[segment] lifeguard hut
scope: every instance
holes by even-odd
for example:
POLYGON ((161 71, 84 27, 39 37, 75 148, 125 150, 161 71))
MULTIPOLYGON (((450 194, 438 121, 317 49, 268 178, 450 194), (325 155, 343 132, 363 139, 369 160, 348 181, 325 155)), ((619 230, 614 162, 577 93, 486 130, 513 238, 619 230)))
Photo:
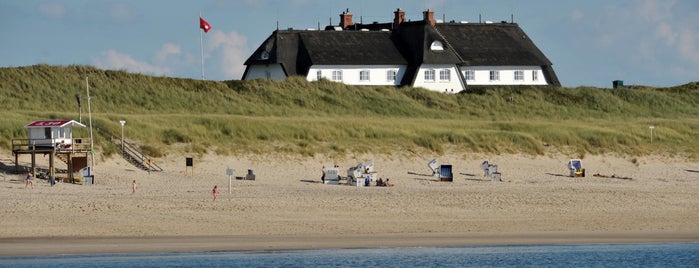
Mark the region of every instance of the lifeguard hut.
POLYGON ((46 148, 67 149, 71 147, 73 143, 72 128, 76 126, 81 127, 86 127, 85 125, 73 120, 42 120, 40 121, 35 121, 25 126, 27 128, 28 136, 28 141, 30 148, 34 147, 41 148, 46 148))
POLYGON ((13 139, 12 144, 13 155, 15 156, 15 167, 18 171, 18 157, 22 154, 31 154, 31 171, 35 174, 36 166, 36 154, 49 155, 49 177, 55 178, 54 157, 56 156, 68 165, 68 177, 72 182, 74 173, 87 166, 87 158, 90 151, 90 144, 89 139, 81 138, 74 138, 72 128, 75 127, 86 127, 85 125, 73 120, 39 120, 26 125, 27 131, 27 139, 13 139))

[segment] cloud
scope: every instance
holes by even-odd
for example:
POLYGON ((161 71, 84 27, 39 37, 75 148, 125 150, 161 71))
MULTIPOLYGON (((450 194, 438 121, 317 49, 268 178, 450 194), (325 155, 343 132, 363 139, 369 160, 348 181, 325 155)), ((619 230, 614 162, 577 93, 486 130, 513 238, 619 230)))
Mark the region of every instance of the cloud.
POLYGON ((680 79, 693 79, 689 73, 698 71, 699 61, 699 48, 697 44, 699 33, 695 25, 699 24, 698 13, 687 5, 693 5, 687 2, 652 0, 645 0, 641 2, 632 2, 620 4, 615 2, 606 7, 605 12, 596 18, 601 22, 594 27, 595 31, 593 41, 588 45, 598 47, 600 51, 614 51, 619 57, 660 78, 673 77, 680 79))
MULTIPOLYGON (((125 70, 131 72, 153 75, 184 76, 191 76, 194 69, 199 70, 200 56, 184 51, 179 45, 172 43, 164 43, 157 51, 153 52, 150 62, 139 60, 128 54, 121 53, 113 49, 107 50, 92 58, 92 64, 104 69, 110 69, 125 70)), ((247 39, 235 32, 228 33, 214 29, 208 33, 205 41, 205 60, 207 78, 214 77, 218 80, 227 80, 240 79, 244 71, 244 62, 251 52, 246 45, 247 39)))
POLYGON ((663 1, 655 0, 645 0, 641 5, 638 10, 639 17, 643 18, 648 21, 655 22, 664 20, 668 19, 672 19, 673 15, 673 11, 672 10, 676 3, 676 1, 672 0, 661 0, 663 1))
POLYGON ((698 46, 699 39, 699 35, 694 28, 686 27, 682 29, 678 35, 679 42, 678 42, 677 46, 681 55, 685 58, 689 60, 692 64, 699 65, 699 44, 698 46))
POLYGON ((108 50, 101 53, 100 56, 92 58, 92 63, 98 67, 105 69, 125 70, 131 72, 146 74, 160 75, 164 75, 170 72, 169 68, 163 67, 155 66, 146 62, 136 60, 130 55, 120 53, 114 50, 108 50))
POLYGON ((218 54, 217 61, 220 68, 219 72, 223 73, 224 80, 237 79, 241 78, 245 68, 243 64, 249 55, 250 51, 246 45, 247 39, 243 36, 233 32, 226 33, 222 31, 211 31, 206 41, 206 50, 208 50, 206 58, 211 58, 210 54, 218 54))
POLYGON ((578 9, 576 9, 572 11, 571 15, 571 19, 574 21, 580 21, 584 19, 585 17, 585 13, 582 11, 578 9))
POLYGON ((117 21, 128 21, 132 20, 135 16, 135 11, 129 6, 125 4, 121 3, 112 3, 108 8, 111 17, 117 21))
POLYGON ((63 18, 65 15, 66 11, 64 6, 60 4, 56 3, 42 3, 44 4, 40 4, 38 8, 40 13, 52 18, 63 18))
POLYGON ((165 43, 160 50, 156 52, 154 58, 154 62, 157 64, 167 64, 170 60, 170 62, 175 58, 176 58, 182 54, 180 46, 170 43, 165 43))

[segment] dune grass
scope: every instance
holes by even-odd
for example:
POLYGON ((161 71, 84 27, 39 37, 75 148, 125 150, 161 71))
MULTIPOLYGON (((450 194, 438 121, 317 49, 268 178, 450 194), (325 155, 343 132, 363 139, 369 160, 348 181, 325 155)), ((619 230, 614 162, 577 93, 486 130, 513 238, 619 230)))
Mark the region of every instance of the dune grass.
MULTIPOLYGON (((4 109, 0 118, 0 148, 11 149, 10 139, 26 138, 25 124, 38 119, 78 119, 77 92, 82 96, 82 122, 87 124, 87 103, 85 77, 89 77, 93 125, 115 134, 120 134, 119 120, 126 120, 125 136, 151 155, 160 156, 172 153, 265 154, 284 154, 310 156, 318 154, 339 156, 365 152, 406 155, 418 153, 440 154, 453 150, 465 153, 520 153, 540 155, 550 152, 561 152, 575 156, 609 153, 634 156, 656 154, 697 157, 699 150, 699 82, 671 88, 634 87, 621 89, 529 87, 470 88, 461 94, 444 94, 417 88, 357 87, 327 81, 309 82, 299 76, 280 81, 209 81, 149 76, 82 66, 37 66, 0 69, 0 103, 4 109), (655 125, 653 145, 650 142, 649 125, 655 125)), ((103 138, 95 137, 99 153, 110 154, 116 151, 103 138)), ((86 129, 79 129, 75 135, 87 135, 86 129)))

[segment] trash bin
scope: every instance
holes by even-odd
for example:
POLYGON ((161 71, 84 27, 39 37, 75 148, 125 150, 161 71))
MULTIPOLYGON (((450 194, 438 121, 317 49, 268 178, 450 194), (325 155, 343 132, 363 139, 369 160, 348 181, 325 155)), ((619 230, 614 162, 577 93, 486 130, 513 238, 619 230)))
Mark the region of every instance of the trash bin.
POLYGON ((88 176, 83 176, 83 185, 93 185, 94 183, 94 176, 92 175, 88 176))
POLYGON ((256 177, 252 169, 248 169, 248 172, 246 176, 245 175, 245 180, 255 180, 256 178, 256 177))
POLYGON ((493 172, 495 173, 492 173, 492 181, 495 182, 500 182, 501 180, 501 173, 497 172, 493 172))
POLYGON ((53 176, 49 176, 50 185, 53 186, 55 185, 55 177, 53 176))

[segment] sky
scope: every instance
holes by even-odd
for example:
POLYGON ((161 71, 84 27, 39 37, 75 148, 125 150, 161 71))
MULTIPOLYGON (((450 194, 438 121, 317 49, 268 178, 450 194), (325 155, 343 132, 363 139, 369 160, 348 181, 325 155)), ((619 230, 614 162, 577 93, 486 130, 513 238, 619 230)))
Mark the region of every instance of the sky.
POLYGON ((105 69, 123 70, 150 75, 201 79, 201 58, 203 46, 205 80, 240 80, 245 69, 244 62, 257 47, 276 29, 307 29, 339 24, 339 14, 348 9, 356 22, 391 22, 396 8, 402 8, 408 20, 422 20, 422 10, 432 9, 437 19, 475 22, 488 20, 497 22, 515 20, 552 63, 562 85, 566 87, 590 86, 610 88, 613 80, 623 80, 625 85, 674 86, 699 80, 699 1, 693 0, 498 0, 394 0, 251 0, 228 1, 222 0, 62 0, 0 0, 0 67, 28 66, 38 64, 61 65, 90 65, 105 69), (207 34, 199 29, 199 14, 213 26, 207 34))

